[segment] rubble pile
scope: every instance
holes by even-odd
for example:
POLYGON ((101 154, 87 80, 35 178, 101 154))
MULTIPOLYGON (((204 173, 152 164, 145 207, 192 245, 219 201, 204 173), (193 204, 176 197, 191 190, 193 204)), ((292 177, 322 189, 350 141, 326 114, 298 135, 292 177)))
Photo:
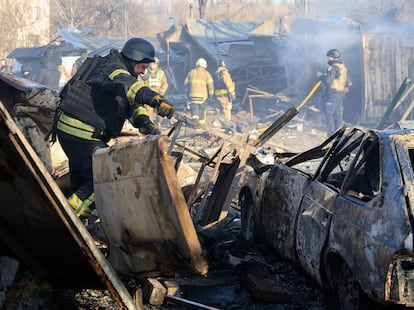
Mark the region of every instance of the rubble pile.
MULTIPOLYGON (((18 198, 21 206, 15 209, 22 220, 17 222, 7 212, 2 215, 10 234, 18 234, 19 240, 7 240, 0 262, 0 300, 2 309, 117 309, 121 305, 126 308, 159 309, 183 309, 191 306, 202 309, 266 309, 279 305, 293 306, 314 305, 322 308, 327 301, 322 292, 285 262, 271 260, 262 245, 244 241, 240 235, 240 210, 237 204, 237 182, 233 182, 234 174, 239 167, 235 164, 243 150, 252 151, 251 143, 273 123, 273 119, 257 113, 253 115, 242 108, 234 113, 232 122, 225 121, 211 108, 207 112, 208 127, 194 126, 187 111, 178 109, 179 118, 161 123, 164 136, 147 139, 126 126, 121 137, 111 142, 109 155, 120 152, 113 160, 119 161, 126 145, 143 144, 141 157, 147 156, 147 151, 159 149, 154 162, 145 164, 155 170, 162 169, 155 176, 162 176, 166 180, 146 181, 155 198, 157 192, 170 192, 171 201, 164 201, 165 196, 156 199, 167 210, 172 202, 178 209, 169 211, 165 225, 161 225, 161 213, 157 213, 158 222, 152 226, 153 232, 161 232, 166 239, 154 239, 149 247, 141 248, 139 239, 122 247, 117 260, 127 259, 135 262, 130 254, 137 250, 149 255, 143 266, 152 268, 152 261, 163 266, 161 272, 153 269, 147 276, 118 273, 113 268, 124 267, 128 269, 128 264, 107 263, 114 251, 110 231, 104 229, 105 212, 92 214, 87 231, 71 211, 63 194, 68 185, 67 163, 56 143, 52 148, 51 156, 41 156, 43 152, 34 153, 23 134, 17 129, 18 124, 26 124, 31 115, 21 115, 17 126, 3 107, 3 158, 14 158, 21 163, 5 162, 3 167, 11 173, 24 190, 22 196, 18 190, 10 191, 5 180, 2 192, 8 207, 18 198), (203 258, 208 264, 208 271, 200 260, 197 264, 200 275, 184 272, 192 262, 185 261, 190 257, 196 263, 198 241, 203 251, 203 258), (39 232, 50 239, 37 238, 39 232), (183 245, 177 246, 180 240, 188 240, 183 245), (173 235, 169 224, 177 230, 173 235), (190 237, 193 228, 198 234, 190 237), (180 220, 174 224, 175 215, 180 220), (187 245, 191 254, 185 253, 187 245), (27 170, 27 161, 32 168, 27 170), (21 250, 29 246, 28 252, 21 250), (180 230, 187 232, 180 236, 180 230)), ((298 151, 324 138, 324 133, 310 121, 297 119, 268 140, 267 147, 283 152, 298 151)), ((129 172, 115 167, 114 172, 103 176, 103 185, 107 176, 119 174, 114 181, 130 180, 129 172)), ((275 119, 286 107, 275 107, 275 119)), ((125 229, 130 242, 133 227, 125 229)), ((114 202, 119 210, 124 204, 114 202)), ((140 233, 135 237, 142 238, 144 234, 140 233)), ((44 136, 44 129, 37 136, 44 136)), ((109 193, 106 186, 102 193, 109 193)))

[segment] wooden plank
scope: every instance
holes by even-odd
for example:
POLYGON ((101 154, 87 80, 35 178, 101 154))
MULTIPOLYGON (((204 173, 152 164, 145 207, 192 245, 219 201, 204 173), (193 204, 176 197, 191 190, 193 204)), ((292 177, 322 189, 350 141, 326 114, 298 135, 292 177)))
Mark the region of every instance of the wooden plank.
POLYGON ((167 289, 156 279, 152 278, 148 278, 144 280, 143 285, 143 297, 146 302, 152 305, 159 306, 163 304, 164 303, 164 299, 167 292, 167 289))

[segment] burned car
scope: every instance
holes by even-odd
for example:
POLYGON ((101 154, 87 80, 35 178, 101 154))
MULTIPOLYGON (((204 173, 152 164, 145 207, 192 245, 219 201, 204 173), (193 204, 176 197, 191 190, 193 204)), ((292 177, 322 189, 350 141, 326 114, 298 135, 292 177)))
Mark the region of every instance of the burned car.
POLYGON ((277 153, 271 155, 276 158, 274 164, 261 164, 255 157, 249 159, 239 197, 239 203, 242 214, 242 234, 248 239, 257 238, 263 241, 280 256, 293 262, 323 287, 337 292, 342 308, 358 308, 367 303, 396 304, 414 307, 413 205, 414 201, 414 130, 379 131, 356 127, 350 128, 343 127, 321 144, 307 151, 281 159, 277 153))

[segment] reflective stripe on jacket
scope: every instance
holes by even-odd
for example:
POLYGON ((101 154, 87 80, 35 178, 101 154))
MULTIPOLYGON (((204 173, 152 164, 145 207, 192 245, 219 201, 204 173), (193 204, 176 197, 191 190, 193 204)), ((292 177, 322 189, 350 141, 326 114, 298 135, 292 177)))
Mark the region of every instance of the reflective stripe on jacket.
POLYGON ((146 85, 152 90, 157 92, 162 95, 165 95, 169 87, 167 78, 164 71, 161 69, 157 69, 155 72, 147 71, 142 78, 145 82, 146 80, 146 85))
MULTIPOLYGON (((133 110, 140 106, 147 104, 151 106, 154 104, 151 100, 158 94, 145 86, 143 82, 136 79, 129 71, 123 57, 118 50, 111 50, 110 54, 104 57, 100 57, 96 65, 88 76, 84 81, 77 80, 77 83, 71 80, 68 84, 73 83, 75 86, 80 84, 84 86, 84 90, 90 93, 91 100, 87 101, 83 100, 81 94, 77 94, 79 87, 72 87, 61 99, 61 104, 59 107, 65 114, 88 125, 93 127, 98 132, 107 139, 119 136, 125 120, 131 117, 133 110)), ((69 131, 73 133, 73 129, 65 128, 69 131)), ((82 134, 88 139, 89 135, 82 134)))
POLYGON ((232 79, 230 74, 226 67, 222 66, 219 66, 216 71, 215 88, 215 95, 218 96, 226 96, 235 92, 235 84, 232 79))
POLYGON ((214 82, 212 77, 210 73, 205 69, 201 67, 196 67, 189 72, 184 80, 184 84, 186 88, 187 94, 190 100, 194 103, 203 103, 205 100, 214 95, 214 82))
POLYGON ((97 134, 96 129, 92 126, 77 119, 69 116, 62 112, 59 118, 57 125, 57 129, 65 133, 82 139, 95 141, 99 141, 96 135, 97 134))

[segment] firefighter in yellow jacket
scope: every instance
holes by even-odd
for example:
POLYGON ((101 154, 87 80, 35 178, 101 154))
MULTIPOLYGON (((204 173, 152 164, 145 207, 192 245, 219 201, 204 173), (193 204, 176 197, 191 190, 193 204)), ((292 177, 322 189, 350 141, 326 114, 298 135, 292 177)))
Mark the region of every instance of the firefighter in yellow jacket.
MULTIPOLYGON (((151 62, 145 72, 141 77, 147 87, 148 87, 152 90, 158 93, 163 96, 164 96, 167 91, 169 86, 167 77, 164 71, 159 66, 159 58, 155 57, 153 62, 151 62)), ((154 109, 146 105, 151 120, 154 120, 154 109)))
POLYGON ((225 65, 224 61, 220 59, 219 65, 215 73, 216 78, 215 79, 215 95, 218 102, 216 110, 218 114, 222 109, 225 119, 231 121, 232 100, 234 100, 236 95, 235 92, 235 85, 229 72, 225 65))
POLYGON ((214 81, 211 75, 207 70, 207 61, 203 58, 199 58, 196 62, 196 67, 189 72, 186 77, 184 81, 184 85, 186 90, 187 95, 190 101, 191 117, 198 120, 200 124, 205 124, 205 117, 206 111, 205 104, 207 99, 213 97, 214 93, 214 81))

